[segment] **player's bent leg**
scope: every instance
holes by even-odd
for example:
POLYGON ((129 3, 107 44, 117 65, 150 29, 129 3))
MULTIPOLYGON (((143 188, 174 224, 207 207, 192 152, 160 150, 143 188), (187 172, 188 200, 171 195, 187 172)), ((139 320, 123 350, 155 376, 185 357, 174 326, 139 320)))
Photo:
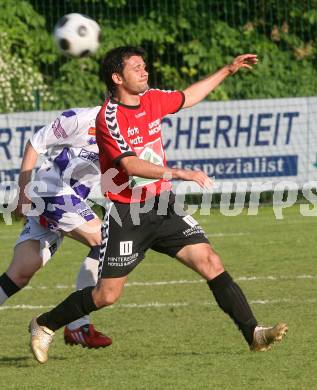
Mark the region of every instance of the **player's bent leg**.
MULTIPOLYGON (((99 256, 101 237, 101 221, 96 217, 91 220, 84 223, 67 233, 68 236, 90 246, 90 251, 87 257, 84 261, 80 269, 77 279, 76 287, 78 290, 90 286, 95 286, 98 279, 98 274, 99 256)), ((112 340, 101 332, 96 330, 90 322, 90 317, 86 315, 67 325, 64 330, 64 340, 66 344, 73 345, 82 345, 83 347, 94 348, 105 347, 112 344, 112 340)))
POLYGON ((3 304, 8 298, 16 293, 26 286, 32 277, 42 266, 42 259, 39 253, 40 249, 40 245, 39 241, 31 240, 27 240, 16 245, 12 260, 7 270, 0 278, 0 304, 3 304))
MULTIPOLYGON (((112 344, 111 338, 95 330, 92 324, 89 324, 87 329, 87 325, 83 325, 75 329, 69 330, 67 325, 64 329, 64 337, 65 343, 70 345, 79 344, 84 347, 93 348, 105 347, 112 344)), ((106 306, 110 306, 118 300, 122 292, 125 283, 128 277, 122 277, 124 278, 102 279, 99 280, 96 286, 92 291, 92 295, 94 303, 98 309, 106 306)), ((83 318, 87 318, 87 316, 79 318, 81 319, 72 322, 71 325, 76 323, 78 321, 82 321, 83 318)))
MULTIPOLYGON (((87 256, 84 260, 80 267, 77 277, 76 284, 76 290, 79 290, 89 286, 96 286, 98 279, 98 267, 99 261, 100 245, 92 246, 87 256)), ((82 326, 89 325, 90 321, 88 316, 85 316, 67 325, 69 330, 74 330, 82 326)))
MULTIPOLYGON (((102 348, 112 344, 112 339, 101 332, 96 330, 93 324, 90 323, 90 320, 88 314, 68 324, 64 329, 64 340, 67 345, 79 345, 90 348, 102 348)), ((98 270, 100 246, 98 245, 91 248, 89 253, 82 264, 77 277, 76 289, 79 290, 89 286, 95 286, 98 279, 98 270)))
POLYGON ((109 278, 100 278, 95 288, 92 292, 93 301, 98 309, 103 308, 101 307, 109 306, 113 304, 118 300, 122 293, 123 289, 128 277, 124 276, 123 277, 109 278))
POLYGON ((221 274, 224 270, 220 256, 216 253, 210 245, 205 243, 197 243, 199 244, 188 245, 184 246, 176 255, 176 258, 184 264, 202 276, 205 280, 210 280, 221 274))
POLYGON ((127 275, 123 277, 115 278, 105 278, 99 279, 96 287, 87 287, 81 290, 76 291, 71 294, 62 302, 50 311, 39 316, 37 320, 38 325, 46 327, 53 331, 57 330, 69 323, 87 314, 100 309, 105 306, 109 306, 117 301, 122 292, 125 283, 127 279, 127 275))
MULTIPOLYGON (((90 251, 82 264, 77 277, 76 288, 78 290, 91 286, 95 286, 98 279, 98 270, 101 234, 101 221, 97 217, 82 224, 66 234, 70 237, 85 244, 90 246, 90 251)), ((90 319, 88 315, 85 315, 67 325, 64 329, 64 340, 66 344, 73 345, 79 345, 90 348, 98 348, 108 346, 112 344, 112 339, 101 332, 96 330, 93 324, 90 323, 90 319)))
POLYGON ((41 315, 37 318, 33 318, 29 326, 29 331, 31 334, 30 343, 31 349, 36 359, 42 363, 46 362, 48 358, 48 351, 50 343, 52 342, 55 331, 69 323, 104 306, 109 306, 117 300, 122 292, 127 276, 119 278, 99 279, 96 288, 86 287, 85 289, 76 291, 70 295, 62 302, 50 311, 41 315))
POLYGON ((101 223, 100 219, 96 217, 89 221, 87 221, 81 225, 72 230, 67 232, 66 235, 91 247, 98 245, 100 245, 101 241, 101 223))
POLYGON ((177 259, 197 272, 206 279, 209 287, 213 294, 216 301, 221 309, 230 316, 242 333, 249 346, 252 351, 267 351, 275 341, 280 341, 287 332, 287 325, 282 323, 278 324, 273 327, 268 327, 258 326, 257 321, 254 316, 246 298, 240 287, 234 282, 229 273, 224 270, 220 257, 215 252, 210 245, 202 243, 183 247, 176 255, 177 259))
POLYGON ((7 270, 7 275, 21 288, 26 286, 34 274, 42 267, 43 263, 42 258, 40 255, 40 242, 35 240, 27 240, 16 245, 14 249, 14 253, 12 261, 7 270))
POLYGON ((18 291, 27 284, 37 270, 46 264, 61 244, 63 240, 63 236, 61 232, 55 231, 50 231, 47 226, 44 226, 37 217, 29 217, 15 245, 13 258, 7 272, 0 277, 0 305, 10 296, 18 291))

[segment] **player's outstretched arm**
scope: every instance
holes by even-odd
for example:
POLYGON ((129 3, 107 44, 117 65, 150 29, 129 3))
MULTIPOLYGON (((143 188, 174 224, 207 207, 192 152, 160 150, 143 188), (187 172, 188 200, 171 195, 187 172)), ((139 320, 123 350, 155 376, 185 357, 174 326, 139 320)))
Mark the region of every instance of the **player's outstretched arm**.
POLYGON ((204 172, 200 171, 187 170, 175 168, 171 168, 159 166, 152 163, 148 161, 142 160, 135 156, 128 156, 121 159, 120 166, 124 169, 128 176, 136 176, 144 178, 155 179, 160 179, 164 178, 169 180, 174 179, 189 181, 193 181, 200 185, 200 187, 206 189, 210 189, 212 185, 212 181, 204 172))
POLYGON ((15 213, 18 216, 23 216, 22 207, 23 205, 27 205, 31 204, 31 200, 26 196, 25 192, 25 188, 31 180, 32 172, 37 162, 38 154, 33 147, 29 140, 26 145, 21 165, 20 173, 18 183, 20 192, 19 193, 19 198, 17 207, 15 213))
POLYGON ((193 106, 201 101, 230 75, 235 74, 238 70, 242 68, 246 68, 250 69, 258 62, 257 55, 253 54, 245 54, 239 56, 235 58, 231 64, 225 66, 213 74, 193 84, 187 88, 183 91, 185 96, 185 101, 182 108, 185 108, 193 106))

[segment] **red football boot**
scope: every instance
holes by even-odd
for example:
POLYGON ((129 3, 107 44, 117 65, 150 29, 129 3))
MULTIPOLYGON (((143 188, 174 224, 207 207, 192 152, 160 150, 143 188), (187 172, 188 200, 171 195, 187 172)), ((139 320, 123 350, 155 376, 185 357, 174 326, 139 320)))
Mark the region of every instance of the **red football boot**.
POLYGON ((64 338, 65 344, 74 345, 82 345, 82 347, 95 348, 103 348, 112 344, 112 339, 100 332, 96 330, 92 324, 88 324, 90 325, 85 325, 78 328, 74 330, 69 330, 66 326, 64 329, 64 338))

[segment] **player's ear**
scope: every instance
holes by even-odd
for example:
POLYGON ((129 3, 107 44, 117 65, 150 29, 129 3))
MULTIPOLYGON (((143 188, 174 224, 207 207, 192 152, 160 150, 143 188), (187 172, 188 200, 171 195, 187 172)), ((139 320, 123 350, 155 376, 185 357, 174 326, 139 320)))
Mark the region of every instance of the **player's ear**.
POLYGON ((114 83, 119 85, 122 84, 122 76, 118 73, 113 73, 112 75, 112 79, 114 83))

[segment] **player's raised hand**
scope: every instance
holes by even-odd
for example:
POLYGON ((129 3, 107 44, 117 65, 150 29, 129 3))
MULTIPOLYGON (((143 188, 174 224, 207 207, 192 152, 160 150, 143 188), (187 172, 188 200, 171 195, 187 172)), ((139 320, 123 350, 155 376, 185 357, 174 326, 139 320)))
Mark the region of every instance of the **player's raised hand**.
POLYGON ((244 55, 237 56, 229 66, 228 64, 228 69, 231 74, 235 74, 240 68, 245 68, 252 69, 252 66, 257 64, 258 60, 257 55, 255 54, 244 54, 244 55))

